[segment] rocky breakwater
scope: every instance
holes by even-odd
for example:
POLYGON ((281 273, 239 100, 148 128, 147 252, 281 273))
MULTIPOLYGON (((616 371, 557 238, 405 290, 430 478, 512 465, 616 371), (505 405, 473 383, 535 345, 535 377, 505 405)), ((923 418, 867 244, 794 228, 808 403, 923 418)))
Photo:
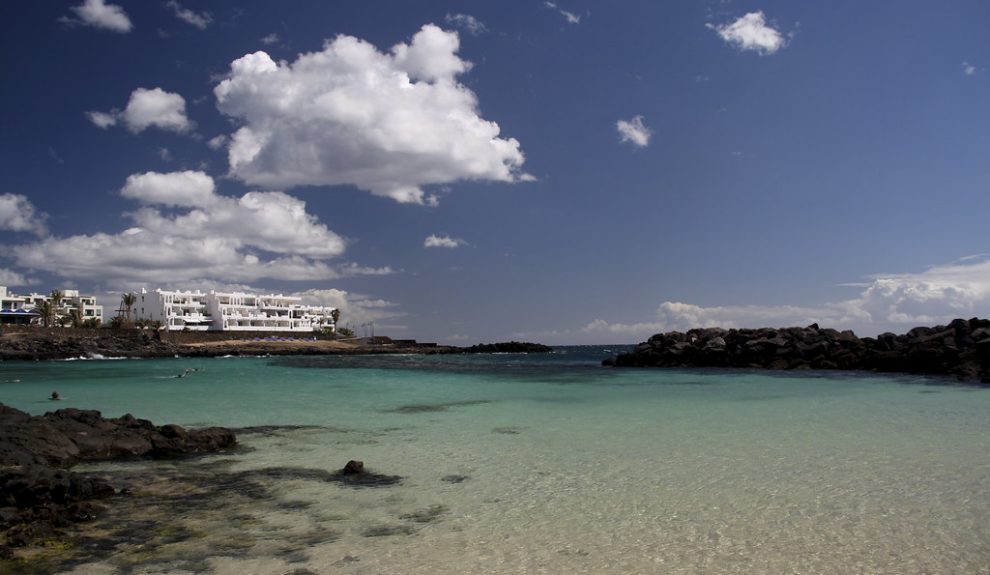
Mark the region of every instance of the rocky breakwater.
POLYGON ((14 548, 41 544, 57 536, 62 526, 92 518, 100 510, 93 501, 115 495, 116 489, 101 478, 72 472, 69 467, 79 462, 118 459, 174 457, 216 451, 236 445, 236 438, 231 430, 215 427, 189 431, 178 425, 156 426, 148 421, 127 415, 117 418, 103 418, 97 410, 62 409, 36 417, 0 403, 0 556, 11 556, 14 548))
POLYGON ((805 369, 828 370, 860 370, 941 375, 951 375, 963 381, 977 381, 990 385, 990 320, 974 318, 969 320, 957 319, 946 325, 915 328, 904 334, 885 333, 873 338, 859 338, 853 332, 822 328, 815 324, 807 327, 744 329, 707 328, 657 334, 628 353, 604 360, 603 365, 625 367, 704 367, 759 368, 782 370, 805 369))

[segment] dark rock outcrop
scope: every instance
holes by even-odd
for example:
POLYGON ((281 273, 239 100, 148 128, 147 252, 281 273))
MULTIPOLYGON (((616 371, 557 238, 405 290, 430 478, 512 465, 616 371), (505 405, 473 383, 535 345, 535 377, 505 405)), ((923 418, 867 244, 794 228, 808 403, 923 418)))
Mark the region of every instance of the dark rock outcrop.
POLYGON ((45 330, 40 328, 32 331, 19 331, 4 334, 0 339, 0 360, 45 360, 84 357, 170 357, 180 353, 183 347, 163 340, 157 331, 127 330, 45 330))
POLYGON ((187 430, 177 425, 154 426, 151 422, 128 415, 113 419, 103 418, 97 410, 62 409, 39 416, 33 416, 0 403, 0 546, 21 546, 55 535, 59 527, 92 517, 96 508, 91 501, 114 495, 115 489, 103 479, 76 473, 68 469, 77 462, 129 458, 164 458, 217 451, 235 445, 236 439, 232 432, 224 428, 187 430))
POLYGON ((349 460, 345 465, 342 470, 342 474, 347 475, 355 475, 359 474, 364 473, 364 465, 363 461, 355 460, 349 460))
POLYGON ((510 341, 512 342, 505 342, 486 344, 479 344, 464 348, 460 348, 459 353, 548 353, 553 351, 552 347, 536 343, 510 341))
POLYGON ((707 328, 657 334, 628 353, 604 360, 602 365, 626 367, 714 367, 788 369, 831 369, 913 373, 954 376, 963 381, 977 380, 983 383, 990 383, 990 320, 974 318, 969 320, 957 319, 946 326, 917 327, 902 335, 884 333, 875 338, 859 338, 851 331, 838 331, 813 324, 807 327, 744 329, 707 328))

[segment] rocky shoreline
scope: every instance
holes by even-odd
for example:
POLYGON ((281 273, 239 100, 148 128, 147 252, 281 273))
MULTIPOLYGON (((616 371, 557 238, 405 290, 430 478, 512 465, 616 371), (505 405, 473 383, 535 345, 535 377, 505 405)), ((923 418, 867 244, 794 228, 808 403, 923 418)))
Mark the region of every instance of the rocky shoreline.
POLYGON ((236 446, 236 437, 231 430, 219 427, 189 430, 177 425, 156 426, 149 421, 127 415, 117 418, 105 418, 96 410, 62 409, 36 417, 0 403, 0 558, 11 558, 14 548, 42 544, 57 537, 61 529, 71 524, 91 519, 100 511, 96 501, 116 495, 117 489, 103 478, 75 473, 70 468, 80 462, 147 458, 152 459, 173 458, 219 451, 236 446))
POLYGON ((477 345, 469 347, 444 346, 412 340, 395 340, 385 337, 356 340, 343 340, 291 337, 250 337, 246 335, 227 339, 210 338, 197 341, 194 334, 163 334, 159 332, 139 330, 46 330, 40 329, 11 331, 0 334, 0 361, 29 361, 111 357, 142 358, 246 356, 267 355, 326 355, 514 353, 549 353, 553 348, 534 343, 510 342, 477 345))
POLYGON ((917 327, 904 334, 885 333, 873 338, 859 338, 853 332, 822 328, 816 324, 806 327, 747 329, 702 328, 688 331, 656 334, 630 352, 604 360, 602 365, 620 367, 671 367, 690 368, 701 367, 752 368, 782 370, 855 370, 953 376, 960 380, 990 384, 990 319, 973 318, 969 320, 957 319, 948 324, 931 327, 917 327))

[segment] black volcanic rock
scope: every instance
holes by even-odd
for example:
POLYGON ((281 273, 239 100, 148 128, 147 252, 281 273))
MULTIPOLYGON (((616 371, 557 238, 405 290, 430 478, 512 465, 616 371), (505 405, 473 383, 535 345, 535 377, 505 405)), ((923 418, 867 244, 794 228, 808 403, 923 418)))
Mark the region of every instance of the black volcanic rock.
POLYGON ((873 338, 859 338, 851 331, 838 331, 813 324, 807 327, 744 329, 707 328, 657 334, 628 353, 604 360, 602 365, 624 367, 720 367, 786 369, 831 369, 952 375, 963 381, 974 380, 990 384, 990 320, 974 318, 969 320, 957 319, 946 326, 917 327, 902 335, 885 333, 873 338))
POLYGON ((46 360, 82 357, 171 357, 181 352, 183 347, 161 340, 161 333, 138 330, 110 330, 40 329, 32 331, 10 332, 0 337, 0 360, 46 360))
POLYGON ((115 489, 104 480, 72 472, 69 468, 79 461, 146 457, 159 458, 210 452, 236 445, 236 438, 232 432, 224 428, 188 430, 176 425, 155 426, 151 422, 126 415, 119 418, 103 418, 97 410, 62 409, 39 416, 33 416, 0 403, 0 546, 23 546, 57 533, 58 528, 71 522, 85 520, 93 516, 95 508, 91 502, 115 494, 115 489))
POLYGON ((553 351, 552 347, 536 343, 510 341, 512 342, 505 342, 486 344, 479 344, 469 347, 460 349, 460 353, 548 353, 553 351))

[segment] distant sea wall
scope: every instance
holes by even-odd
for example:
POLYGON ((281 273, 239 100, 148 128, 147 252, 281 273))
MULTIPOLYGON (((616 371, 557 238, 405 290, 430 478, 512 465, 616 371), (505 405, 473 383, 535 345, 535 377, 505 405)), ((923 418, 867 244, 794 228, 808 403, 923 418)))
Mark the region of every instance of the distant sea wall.
POLYGON ((807 327, 740 329, 707 328, 657 334, 628 353, 604 360, 603 365, 621 367, 703 367, 756 368, 782 370, 859 370, 956 376, 960 381, 977 381, 990 385, 990 319, 973 318, 969 320, 957 319, 946 325, 915 328, 904 334, 885 333, 873 338, 859 338, 853 332, 822 328, 815 324, 807 327))

